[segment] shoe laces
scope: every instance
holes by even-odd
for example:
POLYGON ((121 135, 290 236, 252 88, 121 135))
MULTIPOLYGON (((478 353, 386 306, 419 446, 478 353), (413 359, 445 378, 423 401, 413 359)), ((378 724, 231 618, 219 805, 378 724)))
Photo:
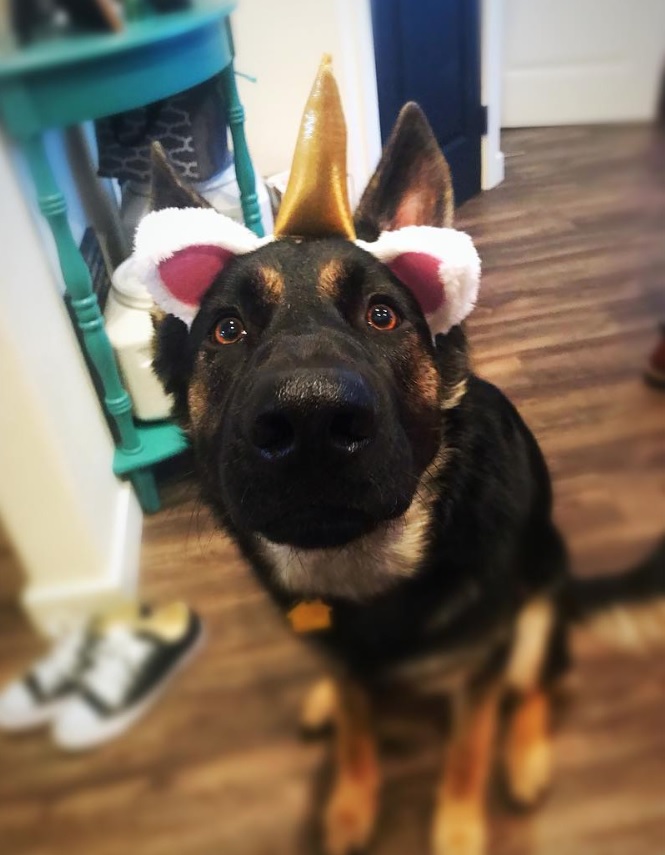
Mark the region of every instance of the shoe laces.
POLYGON ((91 650, 84 669, 81 673, 78 681, 80 685, 110 707, 116 707, 122 704, 143 667, 155 649, 154 644, 148 639, 137 636, 135 632, 124 626, 115 626, 108 629, 99 639, 97 643, 91 650))

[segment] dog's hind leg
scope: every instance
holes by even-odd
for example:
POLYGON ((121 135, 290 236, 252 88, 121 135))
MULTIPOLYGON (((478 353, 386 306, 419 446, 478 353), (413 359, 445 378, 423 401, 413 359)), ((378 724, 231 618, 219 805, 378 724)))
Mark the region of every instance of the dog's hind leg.
POLYGON ((358 684, 344 680, 336 684, 334 711, 336 764, 335 783, 325 812, 324 823, 325 844, 328 855, 346 855, 364 847, 371 837, 377 813, 380 778, 377 748, 372 728, 370 700, 366 693, 358 684))
POLYGON ((486 791, 494 753, 494 743, 501 693, 501 686, 496 681, 480 689, 463 691, 454 700, 452 737, 446 752, 443 776, 438 794, 433 827, 433 852, 437 855, 483 855, 486 850, 487 827, 486 808, 486 791))

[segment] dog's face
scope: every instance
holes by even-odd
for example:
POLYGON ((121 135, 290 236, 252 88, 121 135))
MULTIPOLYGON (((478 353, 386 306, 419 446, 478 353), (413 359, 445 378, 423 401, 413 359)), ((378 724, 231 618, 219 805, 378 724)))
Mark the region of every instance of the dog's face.
MULTIPOLYGON (((176 399, 176 413, 191 435, 207 499, 234 531, 302 549, 340 547, 406 513, 423 474, 441 446, 445 425, 441 410, 466 373, 464 339, 458 327, 434 345, 420 306, 409 290, 374 256, 344 239, 278 240, 231 262, 208 291, 190 329, 170 315, 158 325, 155 369, 176 399)), ((443 200, 449 191, 447 169, 429 130, 419 116, 397 128, 355 217, 362 237, 372 238, 385 227, 412 224, 444 225, 443 200)), ((155 187, 157 207, 162 195, 171 207, 178 198, 171 173, 157 169, 155 187)), ((182 196, 181 205, 192 204, 192 196, 182 196)))

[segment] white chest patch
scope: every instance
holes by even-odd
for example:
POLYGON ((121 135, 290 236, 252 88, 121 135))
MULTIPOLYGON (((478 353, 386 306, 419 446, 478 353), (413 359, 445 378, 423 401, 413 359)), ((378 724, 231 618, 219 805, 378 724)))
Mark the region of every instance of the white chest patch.
POLYGON ((423 476, 413 501, 403 516, 382 525, 374 531, 341 548, 313 550, 299 549, 269 541, 261 536, 259 540, 265 557, 272 566, 277 581, 286 589, 304 598, 342 597, 353 600, 359 600, 388 590, 396 581, 413 576, 422 560, 427 546, 432 512, 430 491, 428 487, 444 463, 444 454, 439 454, 423 476))

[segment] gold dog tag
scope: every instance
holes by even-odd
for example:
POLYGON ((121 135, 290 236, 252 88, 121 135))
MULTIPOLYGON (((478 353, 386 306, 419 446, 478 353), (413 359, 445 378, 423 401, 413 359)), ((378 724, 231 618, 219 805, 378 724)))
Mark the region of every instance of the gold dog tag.
POLYGON ((332 621, 331 614, 332 608, 320 600, 314 600, 312 601, 302 601, 292 608, 287 614, 293 630, 297 633, 305 633, 324 630, 330 628, 332 621))

